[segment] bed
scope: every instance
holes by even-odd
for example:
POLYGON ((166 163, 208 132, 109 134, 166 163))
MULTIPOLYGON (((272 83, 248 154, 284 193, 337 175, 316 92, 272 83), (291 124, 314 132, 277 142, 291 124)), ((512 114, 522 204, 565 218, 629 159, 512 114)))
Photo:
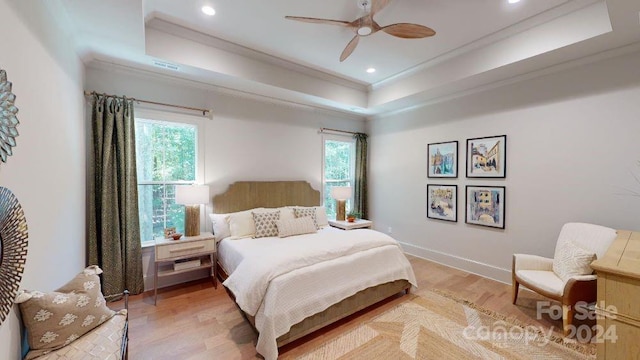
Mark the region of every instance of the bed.
MULTIPOLYGON (((417 285, 410 265, 396 241, 381 233, 366 229, 345 231, 325 226, 315 233, 282 238, 275 236, 256 238, 242 237, 235 239, 224 233, 222 239, 218 238, 218 267, 221 280, 248 320, 259 334, 256 350, 268 360, 277 358, 277 348, 296 340, 325 326, 399 293, 408 293, 411 287, 417 285)), ((262 208, 319 207, 320 193, 304 181, 276 181, 272 182, 238 182, 231 185, 227 191, 214 197, 214 213, 227 214, 262 208)))

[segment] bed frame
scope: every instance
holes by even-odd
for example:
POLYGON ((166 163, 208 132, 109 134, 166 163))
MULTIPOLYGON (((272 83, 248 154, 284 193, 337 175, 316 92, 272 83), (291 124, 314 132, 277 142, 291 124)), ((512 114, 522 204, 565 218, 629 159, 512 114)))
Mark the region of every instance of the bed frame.
MULTIPOLYGON (((235 182, 223 193, 213 197, 214 213, 227 213, 241 211, 259 207, 271 208, 296 205, 301 206, 320 206, 320 192, 313 189, 307 181, 272 181, 268 182, 252 181, 235 182)), ((407 280, 398 280, 365 289, 317 314, 311 316, 292 326, 289 332, 279 337, 277 343, 279 347, 301 338, 317 330, 364 309, 385 299, 403 292, 408 294, 411 286, 407 280)), ((224 269, 217 262, 218 272, 223 282, 227 276, 224 269)), ((255 329, 255 319, 247 314, 243 313, 248 320, 255 329)))

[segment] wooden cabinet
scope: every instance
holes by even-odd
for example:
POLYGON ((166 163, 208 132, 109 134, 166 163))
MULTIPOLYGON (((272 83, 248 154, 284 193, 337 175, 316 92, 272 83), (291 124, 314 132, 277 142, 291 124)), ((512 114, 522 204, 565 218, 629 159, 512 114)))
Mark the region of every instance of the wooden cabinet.
POLYGON ((618 237, 612 244, 603 258, 595 261, 591 265, 598 275, 596 312, 598 316, 597 327, 601 333, 597 334, 597 359, 640 359, 640 236, 640 232, 618 231, 618 237))
POLYGON ((154 286, 154 304, 156 303, 157 297, 158 278, 206 268, 210 269, 213 282, 217 289, 217 282, 215 270, 216 257, 216 244, 214 236, 209 233, 202 233, 198 236, 184 237, 178 240, 166 239, 157 239, 155 246, 155 263, 154 286), (177 260, 189 259, 194 258, 199 260, 199 265, 182 269, 177 269, 173 266, 177 260))

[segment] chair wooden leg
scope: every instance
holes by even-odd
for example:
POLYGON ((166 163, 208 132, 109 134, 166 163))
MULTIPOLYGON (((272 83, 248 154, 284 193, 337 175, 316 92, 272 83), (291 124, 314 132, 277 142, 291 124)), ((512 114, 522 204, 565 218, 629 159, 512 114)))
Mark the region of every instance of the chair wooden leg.
POLYGON ((519 288, 519 282, 514 279, 512 281, 512 303, 515 304, 516 304, 519 288))
POLYGON ((570 333, 573 317, 574 313, 573 306, 565 304, 562 305, 563 311, 563 332, 564 336, 568 336, 570 333))

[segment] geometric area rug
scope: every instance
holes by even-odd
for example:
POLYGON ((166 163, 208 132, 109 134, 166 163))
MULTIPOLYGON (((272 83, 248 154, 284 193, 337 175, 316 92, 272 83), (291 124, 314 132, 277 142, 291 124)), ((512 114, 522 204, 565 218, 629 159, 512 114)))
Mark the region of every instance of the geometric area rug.
POLYGON ((449 294, 440 292, 424 291, 401 303, 372 319, 302 355, 299 359, 368 359, 391 359, 396 360, 415 359, 595 359, 595 344, 584 344, 554 335, 552 329, 523 324, 449 294))

